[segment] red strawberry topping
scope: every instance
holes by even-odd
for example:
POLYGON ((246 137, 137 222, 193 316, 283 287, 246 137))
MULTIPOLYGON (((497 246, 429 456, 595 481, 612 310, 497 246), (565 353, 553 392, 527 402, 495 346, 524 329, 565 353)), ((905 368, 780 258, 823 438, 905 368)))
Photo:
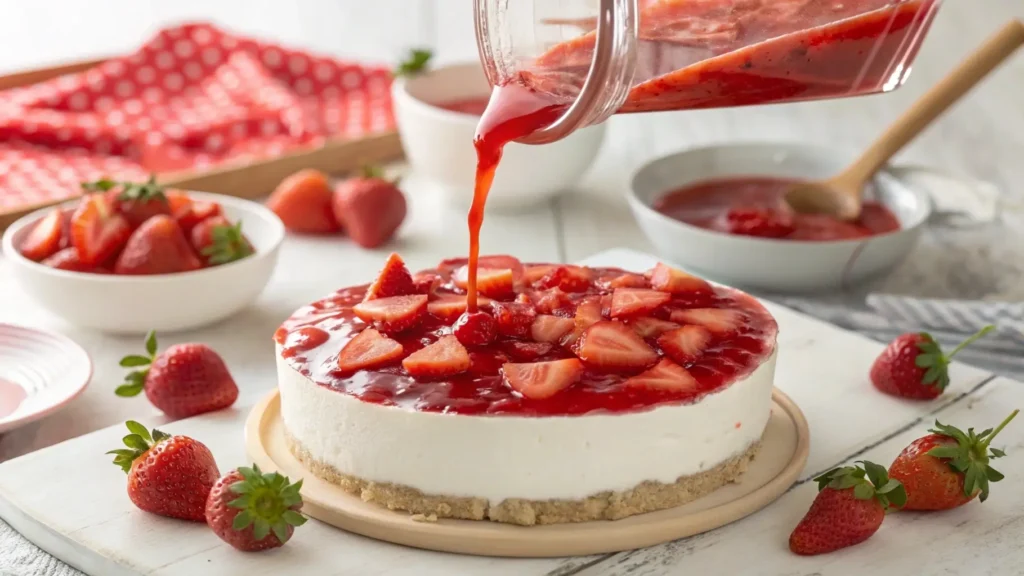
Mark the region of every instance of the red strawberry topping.
MULTIPOLYGON (((428 303, 427 309, 430 314, 448 323, 454 322, 463 313, 467 311, 467 298, 463 295, 457 295, 449 294, 440 296, 428 303)), ((493 302, 489 299, 485 298, 478 298, 478 303, 480 307, 488 306, 493 302)))
POLYGON ((677 310, 671 311, 670 320, 683 324, 695 324, 703 326, 715 334, 724 335, 730 334, 738 330, 744 323, 745 319, 741 312, 731 309, 709 308, 693 308, 695 309, 677 310))
POLYGON ((610 317, 617 319, 630 316, 649 314, 670 300, 670 294, 656 290, 633 288, 616 288, 613 293, 610 308, 610 317))
POLYGON ((550 353, 554 347, 551 343, 508 341, 503 347, 510 358, 519 361, 534 361, 550 353))
POLYGON ((498 332, 504 336, 517 337, 527 337, 530 333, 531 327, 536 315, 535 311, 531 305, 515 302, 500 302, 496 301, 491 303, 491 307, 498 326, 498 332))
POLYGON ((677 323, 646 316, 642 316, 628 321, 628 325, 632 327, 637 334, 644 338, 655 338, 667 331, 676 329, 681 326, 677 323))
POLYGON ((410 295, 420 293, 428 293, 417 290, 412 277, 401 257, 396 253, 391 253, 386 261, 384 266, 377 278, 367 290, 365 300, 371 300, 388 297, 410 295))
POLYGON ((464 312, 453 325, 453 334, 461 343, 467 346, 483 346, 493 342, 497 334, 497 323, 491 315, 482 311, 472 312, 464 312))
POLYGON ((619 288, 648 288, 649 286, 648 280, 642 275, 629 273, 618 276, 607 283, 607 286, 612 289, 619 288))
POLYGON ((531 335, 532 339, 538 342, 552 343, 557 342, 564 336, 574 328, 574 319, 542 314, 536 317, 531 326, 531 335))
POLYGON ((698 360, 711 341, 712 335, 705 327, 694 325, 688 325, 663 333, 658 339, 658 343, 666 354, 676 362, 682 364, 686 364, 698 360))
POLYGON ((567 388, 580 379, 584 371, 583 363, 574 358, 562 360, 532 363, 508 363, 501 368, 505 381, 509 387, 530 399, 541 400, 548 398, 567 388))
POLYGON ((696 292, 712 292, 713 288, 707 281, 661 263, 651 270, 650 281, 652 288, 672 294, 682 294, 696 292))
POLYGON ((427 310, 428 299, 427 295, 409 295, 383 298, 361 302, 353 307, 353 311, 359 318, 368 323, 372 323, 380 331, 389 334, 395 334, 411 328, 418 324, 427 310))
POLYGON ((629 378, 625 383, 625 387, 631 387, 672 391, 686 391, 696 389, 698 384, 695 378, 684 368, 666 358, 652 368, 636 376, 629 378))
POLYGON ((403 355, 403 346, 399 343, 386 337, 373 328, 366 328, 346 344, 339 353, 337 363, 339 372, 346 373, 383 366, 398 360, 403 355))
MULTIPOLYGON (((513 296, 513 271, 509 269, 478 268, 477 275, 477 289, 479 293, 492 298, 508 298, 513 296)), ((459 288, 468 289, 468 267, 461 267, 454 276, 454 282, 459 288)))
POLYGON ((636 370, 648 367, 658 360, 658 354, 629 328, 622 323, 611 321, 601 321, 587 328, 576 344, 577 355, 586 365, 608 370, 636 370))
POLYGON ((435 342, 415 352, 403 360, 402 365, 411 376, 418 378, 438 378, 455 375, 467 371, 472 364, 467 350, 456 337, 448 335, 440 338, 435 342))
POLYGON ((556 268, 558 267, 554 265, 535 265, 533 266, 529 266, 524 269, 523 275, 523 279, 526 284, 531 285, 535 284, 556 268))
POLYGON ((537 287, 545 288, 560 287, 563 291, 572 293, 579 292, 584 292, 591 287, 592 274, 589 269, 577 266, 567 266, 559 266, 549 272, 536 283, 537 287))

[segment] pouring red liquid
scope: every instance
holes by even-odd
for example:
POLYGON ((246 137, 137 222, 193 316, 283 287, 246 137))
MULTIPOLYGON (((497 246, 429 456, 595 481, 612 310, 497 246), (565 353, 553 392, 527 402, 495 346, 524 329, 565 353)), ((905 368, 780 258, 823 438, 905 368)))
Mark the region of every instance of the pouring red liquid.
MULTIPOLYGON (((640 15, 638 83, 633 86, 619 112, 679 110, 789 102, 850 96, 892 90, 901 84, 933 16, 937 0, 787 0, 732 2, 659 0, 645 3, 640 15)), ((478 159, 474 201, 469 214, 470 248, 468 302, 470 311, 476 309, 476 281, 479 235, 486 199, 505 145, 552 124, 567 110, 588 72, 596 36, 591 33, 554 47, 538 59, 535 68, 521 72, 495 90, 479 123, 475 143, 478 159)))

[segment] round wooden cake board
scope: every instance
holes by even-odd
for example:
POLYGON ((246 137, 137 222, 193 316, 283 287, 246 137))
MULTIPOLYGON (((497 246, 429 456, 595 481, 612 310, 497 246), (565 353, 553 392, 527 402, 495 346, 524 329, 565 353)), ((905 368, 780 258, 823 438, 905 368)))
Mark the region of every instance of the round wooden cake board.
POLYGON ((393 511, 368 503, 336 486, 314 476, 295 459, 287 448, 280 411, 280 397, 277 390, 256 405, 248 418, 245 431, 247 452, 254 462, 267 471, 277 471, 295 480, 303 478, 303 513, 341 529, 384 541, 430 550, 488 556, 521 557, 557 557, 608 553, 645 547, 709 531, 747 516, 770 504, 790 487, 803 469, 809 452, 809 431, 804 415, 788 396, 775 388, 771 416, 763 437, 760 451, 740 480, 684 506, 630 517, 621 520, 535 526, 528 527, 483 521, 441 519, 435 522, 416 521, 407 513, 393 511))

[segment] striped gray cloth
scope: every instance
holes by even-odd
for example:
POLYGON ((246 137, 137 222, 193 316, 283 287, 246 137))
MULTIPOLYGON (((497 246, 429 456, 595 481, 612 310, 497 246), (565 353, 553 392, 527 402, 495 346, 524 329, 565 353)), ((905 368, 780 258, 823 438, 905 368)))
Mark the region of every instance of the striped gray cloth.
POLYGON ((968 337, 989 325, 997 326, 995 330, 958 353, 955 360, 1016 379, 1024 379, 1024 303, 1016 303, 916 298, 881 294, 871 294, 866 297, 867 311, 853 311, 847 306, 822 304, 796 298, 775 299, 783 304, 886 344, 904 332, 928 332, 947 353, 968 337))

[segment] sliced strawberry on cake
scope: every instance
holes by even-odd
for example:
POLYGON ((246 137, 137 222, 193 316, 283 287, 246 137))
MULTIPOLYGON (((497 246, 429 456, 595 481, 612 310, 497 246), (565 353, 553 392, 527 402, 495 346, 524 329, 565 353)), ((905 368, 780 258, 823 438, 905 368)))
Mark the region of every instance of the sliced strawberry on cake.
POLYGON ((670 294, 656 290, 637 288, 618 288, 613 291, 610 307, 610 316, 615 319, 632 316, 645 315, 650 313, 671 300, 670 294))
POLYGON ((411 328, 418 324, 426 312, 428 303, 428 295, 409 295, 383 298, 361 302, 353 307, 354 314, 365 322, 371 323, 380 331, 389 334, 395 334, 411 328))
POLYGON ((402 296, 422 293, 417 288, 410 273, 401 257, 396 253, 392 253, 387 259, 383 268, 376 279, 366 291, 365 301, 396 296, 402 296))
POLYGON ((566 292, 575 293, 587 291, 592 285, 593 274, 591 270, 583 267, 565 265, 567 266, 559 266, 551 270, 535 283, 539 288, 547 288, 558 287, 566 292))
POLYGON ((383 335, 378 331, 372 328, 367 328, 358 334, 343 347, 338 356, 337 365, 339 372, 350 373, 360 370, 375 368, 390 364, 398 360, 403 355, 403 345, 383 335))
POLYGON ((662 360, 652 368, 638 375, 628 379, 623 385, 629 388, 640 388, 679 392, 685 392, 695 390, 698 384, 695 378, 684 368, 666 358, 662 360))
MULTIPOLYGON (((514 275, 512 269, 484 268, 477 268, 477 289, 479 293, 492 298, 509 298, 515 295, 513 288, 514 275)), ((464 266, 457 271, 453 278, 455 285, 463 289, 468 289, 468 281, 469 275, 468 266, 464 266)))
POLYGON ((584 365, 577 359, 572 358, 562 360, 531 363, 507 363, 502 368, 502 373, 505 381, 508 386, 525 397, 534 400, 542 400, 550 397, 567 388, 579 380, 584 372, 584 365))
POLYGON ((530 333, 533 322, 536 316, 536 312, 531 305, 518 302, 500 302, 496 301, 491 303, 491 308, 498 327, 498 332, 504 336, 526 338, 530 333))
POLYGON ((633 328, 636 333, 643 338, 656 338, 665 332, 679 328, 679 324, 669 321, 647 316, 642 316, 628 320, 628 325, 633 328))
POLYGON ((411 376, 418 378, 440 378, 455 375, 464 372, 470 368, 471 364, 469 353, 455 336, 448 335, 442 337, 435 342, 415 352, 404 359, 402 365, 411 376))
MULTIPOLYGON (((451 294, 444 294, 428 302, 427 311, 432 315, 448 323, 454 322, 462 314, 467 311, 467 297, 463 295, 451 294)), ((489 305, 493 302, 487 298, 478 298, 478 306, 482 308, 489 305)))
POLYGON ((667 292, 671 294, 704 293, 713 292, 713 288, 707 281, 661 263, 658 263, 650 272, 650 284, 653 289, 667 292))
POLYGON ((712 336, 711 332, 702 326, 694 325, 687 325, 664 333, 656 340, 666 355, 682 365, 699 359, 711 342, 712 336))
POLYGON ((536 315, 536 317, 531 325, 531 335, 532 339, 538 342, 552 343, 557 342, 574 328, 574 320, 570 318, 566 318, 545 314, 536 315))
POLYGON ((704 327, 713 333, 720 335, 726 335, 737 332, 745 322, 744 315, 737 310, 717 308, 693 308, 695 309, 675 310, 671 312, 670 319, 681 324, 696 324, 704 327))
POLYGON ((626 371, 643 369, 655 363, 658 359, 658 353, 649 346, 632 330, 624 324, 614 321, 601 321, 587 328, 575 345, 577 355, 586 365, 609 371, 626 371))
POLYGON ((587 297, 578 304, 574 317, 574 326, 572 332, 566 335, 561 344, 568 346, 575 343, 587 328, 603 320, 601 301, 600 297, 587 297))

